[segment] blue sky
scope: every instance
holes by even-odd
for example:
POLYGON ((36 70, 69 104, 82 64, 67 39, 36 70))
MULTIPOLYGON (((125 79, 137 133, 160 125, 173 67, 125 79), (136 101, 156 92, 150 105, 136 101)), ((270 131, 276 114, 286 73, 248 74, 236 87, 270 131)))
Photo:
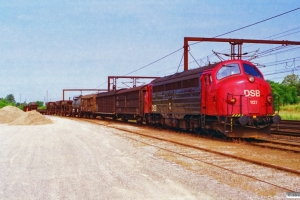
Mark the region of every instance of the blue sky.
MULTIPOLYGON (((62 1, 54 0, 50 1, 42 0, 16 0, 11 2, 3 0, 0 5, 0 65, 1 69, 0 78, 1 82, 0 97, 5 97, 9 94, 13 94, 17 102, 46 101, 56 101, 62 99, 62 90, 66 88, 107 88, 107 76, 123 76, 183 47, 183 37, 213 37, 300 7, 299 0, 241 0, 224 1, 220 0, 202 1, 196 0, 176 1, 161 1, 143 0, 137 1, 115 0, 108 1, 100 0, 70 0, 62 1)), ((271 39, 300 41, 300 26, 299 22, 300 9, 274 19, 222 36, 228 38, 271 39)), ((292 73, 291 69, 300 65, 300 61, 289 62, 274 65, 270 63, 298 56, 299 50, 278 54, 254 60, 253 62, 271 65, 260 69, 268 75, 264 78, 280 82, 287 75, 292 73), (288 73, 276 73, 284 70, 288 73)), ((176 72, 178 67, 181 72, 183 67, 179 66, 183 51, 181 50, 161 61, 130 74, 134 76, 164 76, 176 72)), ((230 49, 228 44, 213 43, 199 43, 191 47, 191 53, 201 63, 218 61, 217 57, 209 56, 213 51, 221 51, 230 49)), ((244 51, 265 50, 276 47, 272 45, 250 45, 244 47, 244 51)), ((67 92, 64 98, 68 98, 80 93, 67 92)), ((195 63, 191 63, 190 68, 198 67, 195 63)), ((294 70, 295 74, 300 75, 300 71, 294 70)))

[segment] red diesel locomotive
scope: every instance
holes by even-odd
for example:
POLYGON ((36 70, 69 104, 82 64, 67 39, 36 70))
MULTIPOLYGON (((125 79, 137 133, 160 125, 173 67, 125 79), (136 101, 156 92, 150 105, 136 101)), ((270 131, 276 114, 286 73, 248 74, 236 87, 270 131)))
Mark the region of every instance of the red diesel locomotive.
POLYGON ((153 124, 160 124, 165 126, 204 132, 211 134, 223 134, 229 137, 235 137, 248 138, 265 136, 269 134, 271 124, 280 122, 280 116, 274 115, 273 104, 273 99, 270 86, 256 66, 249 62, 242 60, 229 60, 204 67, 185 71, 161 78, 156 79, 152 83, 148 85, 145 97, 145 110, 144 114, 146 123, 153 124))

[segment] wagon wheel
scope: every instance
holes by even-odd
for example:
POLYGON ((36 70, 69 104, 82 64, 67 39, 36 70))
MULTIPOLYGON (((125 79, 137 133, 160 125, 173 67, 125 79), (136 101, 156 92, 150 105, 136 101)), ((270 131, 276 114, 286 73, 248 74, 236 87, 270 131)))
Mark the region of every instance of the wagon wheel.
POLYGON ((207 131, 207 135, 210 137, 215 137, 216 135, 215 131, 214 131, 210 130, 212 131, 207 131))
POLYGON ((228 140, 230 138, 223 133, 219 131, 217 131, 217 133, 218 137, 219 137, 224 140, 228 140))
POLYGON ((139 125, 143 125, 143 120, 144 119, 140 118, 138 120, 137 118, 137 122, 139 125))

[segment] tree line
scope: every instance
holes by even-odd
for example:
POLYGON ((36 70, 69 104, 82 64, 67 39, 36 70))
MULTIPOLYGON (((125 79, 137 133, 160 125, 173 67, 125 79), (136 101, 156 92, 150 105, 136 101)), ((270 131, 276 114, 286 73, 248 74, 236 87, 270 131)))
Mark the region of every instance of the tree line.
POLYGON ((281 83, 279 83, 269 80, 267 80, 271 86, 274 100, 276 105, 282 105, 295 104, 299 103, 300 89, 300 79, 298 75, 293 74, 291 75, 287 75, 281 83))
MULTIPOLYGON (((0 98, 0 109, 4 107, 9 105, 11 106, 15 106, 21 109, 22 111, 24 107, 25 106, 28 104, 26 102, 20 103, 21 102, 17 102, 16 103, 15 98, 13 94, 10 94, 8 95, 4 98, 0 98)), ((36 101, 35 103, 37 104, 39 108, 44 106, 44 102, 40 101, 36 101)))

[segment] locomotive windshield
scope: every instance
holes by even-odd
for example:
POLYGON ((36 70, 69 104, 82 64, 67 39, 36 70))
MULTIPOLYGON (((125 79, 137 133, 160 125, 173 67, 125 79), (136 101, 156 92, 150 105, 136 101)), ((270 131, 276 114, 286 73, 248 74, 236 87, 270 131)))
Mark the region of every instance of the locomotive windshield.
POLYGON ((246 74, 255 76, 261 78, 262 78, 262 76, 257 69, 257 68, 251 65, 244 63, 243 62, 243 67, 246 74))
POLYGON ((219 80, 232 75, 239 74, 240 74, 240 69, 238 64, 236 63, 232 63, 230 64, 224 65, 218 70, 217 75, 217 79, 219 80))

